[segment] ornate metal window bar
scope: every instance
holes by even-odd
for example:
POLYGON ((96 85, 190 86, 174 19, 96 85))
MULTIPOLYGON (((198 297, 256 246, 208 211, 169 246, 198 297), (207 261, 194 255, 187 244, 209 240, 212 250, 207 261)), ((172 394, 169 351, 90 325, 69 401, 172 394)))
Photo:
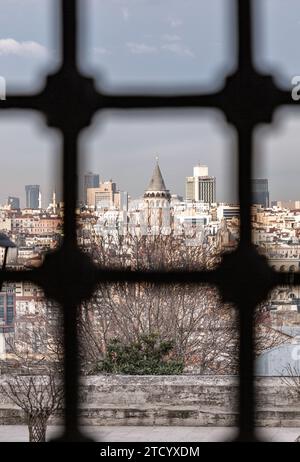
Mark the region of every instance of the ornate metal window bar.
POLYGON ((47 256, 41 268, 30 271, 0 271, 0 285, 4 282, 30 281, 42 287, 47 296, 62 304, 64 316, 64 382, 66 399, 65 404, 65 429, 61 439, 65 441, 87 441, 78 428, 78 386, 79 382, 78 345, 76 327, 76 310, 81 301, 91 296, 97 283, 124 280, 131 282, 144 281, 168 284, 176 282, 187 283, 209 283, 217 286, 224 300, 235 304, 239 314, 240 345, 239 358, 239 441, 255 441, 255 412, 253 334, 253 315, 256 305, 267 297, 269 291, 277 285, 300 284, 300 274, 274 272, 268 265, 266 259, 257 253, 251 242, 251 177, 253 153, 252 139, 255 126, 260 123, 271 123, 274 111, 280 106, 295 104, 289 92, 280 90, 274 83, 272 77, 262 75, 254 69, 252 53, 252 21, 251 0, 236 0, 238 48, 238 67, 235 73, 227 78, 225 87, 219 92, 208 94, 179 94, 170 95, 160 94, 128 95, 97 92, 93 80, 82 75, 77 67, 78 39, 78 0, 60 0, 62 20, 61 32, 62 64, 58 72, 47 77, 45 88, 40 93, 32 95, 8 95, 6 101, 1 102, 0 110, 13 109, 37 110, 45 115, 48 126, 59 129, 63 137, 63 153, 64 239, 62 247, 55 253, 47 256), (149 273, 98 269, 86 255, 77 248, 75 211, 77 198, 78 141, 81 130, 90 125, 92 117, 96 112, 114 109, 127 111, 134 110, 151 110, 160 108, 213 108, 224 112, 228 122, 236 128, 238 139, 240 222, 240 241, 237 250, 225 256, 221 264, 216 270, 199 272, 174 271, 149 273))

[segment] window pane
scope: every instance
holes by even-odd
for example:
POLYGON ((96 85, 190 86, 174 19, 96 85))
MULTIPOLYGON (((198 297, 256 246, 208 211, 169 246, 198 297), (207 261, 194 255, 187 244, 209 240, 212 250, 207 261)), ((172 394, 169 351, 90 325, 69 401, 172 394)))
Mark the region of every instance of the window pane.
POLYGON ((273 126, 262 126, 256 130, 255 139, 255 157, 253 189, 253 197, 254 207, 253 212, 254 242, 270 261, 271 266, 280 271, 299 271, 299 222, 300 198, 298 184, 299 169, 298 156, 298 136, 300 125, 299 110, 281 110, 276 113, 273 126))
POLYGON ((258 312, 256 331, 256 343, 257 347, 256 356, 256 387, 258 408, 257 417, 257 426, 280 427, 271 429, 259 428, 259 434, 267 441, 295 441, 299 434, 298 424, 299 418, 298 406, 299 402, 300 367, 300 345, 299 341, 300 327, 300 308, 299 287, 293 286, 280 286, 273 290, 266 301, 262 304, 258 312), (260 325, 257 323, 260 318, 260 325))
MULTIPOLYGON (((236 425, 237 397, 237 351, 238 337, 236 327, 236 313, 233 307, 222 303, 215 288, 205 285, 196 286, 183 284, 157 285, 146 283, 129 284, 125 283, 99 285, 92 299, 81 306, 79 320, 83 372, 80 411, 82 425, 142 425, 219 426, 236 425)), ((221 428, 217 437, 200 429, 187 436, 193 441, 209 441, 212 437, 220 440, 229 436, 226 428, 221 428)), ((151 429, 145 437, 150 442, 163 437, 151 429)), ((134 441, 138 434, 134 431, 131 437, 128 431, 128 437, 134 441)), ((164 438, 171 442, 174 435, 170 434, 164 438)), ((231 434, 235 434, 235 429, 231 429, 231 434)))
POLYGON ((106 118, 100 117, 100 129, 97 123, 83 134, 81 141, 81 165, 80 186, 81 212, 78 216, 80 246, 93 257, 94 261, 105 266, 156 269, 158 260, 150 262, 151 252, 156 260, 160 252, 165 261, 163 265, 177 267, 211 268, 218 264, 222 252, 234 249, 237 245, 239 230, 239 209, 236 198, 234 134, 226 125, 223 118, 214 112, 192 112, 166 113, 158 111, 155 115, 142 117, 137 115, 123 117, 115 113, 106 118), (144 261, 136 246, 142 246, 145 253, 144 261), (106 257, 107 245, 110 245, 110 260, 106 257), (177 247, 177 254, 172 256, 173 246, 177 247), (138 257, 129 261, 128 253, 138 257), (152 236, 158 237, 155 243, 151 243, 152 236))
POLYGON ((99 84, 110 89, 127 89, 133 85, 154 87, 158 85, 164 85, 166 91, 174 91, 174 87, 182 85, 188 90, 188 85, 198 86, 207 91, 223 86, 224 76, 234 68, 236 58, 234 39, 232 35, 233 27, 234 2, 230 0, 212 0, 208 1, 188 0, 166 0, 162 2, 143 0, 81 0, 82 12, 81 16, 86 19, 86 29, 83 24, 84 45, 81 50, 80 58, 82 70, 94 73, 100 71, 99 84))
POLYGON ((7 305, 6 322, 1 327, 0 334, 1 376, 0 380, 1 433, 1 441, 42 441, 45 435, 48 441, 48 434, 43 435, 45 423, 49 424, 48 418, 50 417, 57 422, 62 422, 58 418, 62 411, 63 399, 63 389, 61 377, 63 360, 62 332, 61 328, 62 314, 59 305, 44 298, 43 290, 30 283, 19 282, 12 284, 5 284, 2 289, 6 297, 12 297, 7 294, 13 291, 14 306, 7 305), (4 425, 9 425, 8 430, 4 425), (26 415, 30 415, 30 421, 26 415))
POLYGON ((287 89, 291 87, 291 81, 294 76, 298 76, 300 73, 298 55, 299 23, 300 5, 298 0, 254 0, 255 23, 254 27, 255 35, 255 62, 258 69, 265 73, 270 73, 275 77, 278 84, 287 89))
POLYGON ((57 0, 1 0, 1 6, 0 27, 1 31, 0 46, 0 75, 6 79, 7 93, 20 92, 34 92, 41 88, 45 80, 43 76, 57 68, 60 60, 60 56, 57 30, 58 26, 57 7, 59 3, 57 0))
MULTIPOLYGON (((39 266, 43 260, 46 252, 55 248, 60 244, 62 233, 62 208, 60 164, 59 154, 60 144, 60 138, 56 130, 47 130, 44 124, 43 119, 31 112, 13 112, 12 114, 0 117, 0 135, 2 142, 1 167, 0 202, 0 232, 4 233, 17 247, 8 249, 7 260, 7 265, 19 269, 39 266)), ((2 265, 4 255, 4 248, 0 247, 0 261, 2 265)))

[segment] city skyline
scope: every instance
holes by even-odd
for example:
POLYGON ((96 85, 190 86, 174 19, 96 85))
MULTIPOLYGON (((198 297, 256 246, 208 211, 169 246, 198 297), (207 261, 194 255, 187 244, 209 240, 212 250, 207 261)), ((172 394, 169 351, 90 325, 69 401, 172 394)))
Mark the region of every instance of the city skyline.
MULTIPOLYGON (((200 162, 193 166, 193 176, 185 177, 185 194, 181 195, 176 192, 170 193, 170 197, 182 197, 183 201, 202 202, 209 204, 216 203, 223 204, 230 203, 222 200, 216 201, 216 177, 208 175, 208 167, 200 162), (210 186, 200 186, 201 181, 209 181, 210 186)), ((78 202, 87 205, 94 203, 93 194, 98 194, 98 191, 108 191, 107 187, 110 187, 116 194, 126 194, 127 200, 143 199, 149 188, 145 188, 143 196, 133 197, 126 191, 119 188, 112 178, 109 180, 104 180, 100 178, 100 173, 89 171, 84 173, 79 182, 79 189, 78 202)), ((284 204, 293 203, 300 203, 300 200, 291 199, 283 201, 279 198, 276 200, 270 201, 269 180, 266 178, 252 178, 252 182, 253 204, 259 204, 266 208, 271 208, 276 202, 284 204)), ((7 205, 11 205, 13 209, 23 208, 42 209, 47 208, 43 205, 47 202, 46 198, 42 200, 40 185, 25 185, 26 205, 20 206, 21 202, 19 197, 13 196, 8 196, 5 204, 0 204, 0 206, 7 205), (37 207, 30 207, 31 200, 35 203, 39 203, 37 207), (32 199, 29 195, 31 195, 31 189, 36 198, 32 199)), ((53 188, 51 196, 46 206, 50 207, 63 201, 63 197, 57 197, 57 193, 55 188, 53 188)), ((159 159, 157 155, 154 170, 158 168, 164 184, 164 180, 159 165, 159 159)), ((233 200, 231 203, 238 205, 238 202, 234 203, 233 200)))
MULTIPOLYGON (((143 195, 147 188, 145 187, 141 194, 137 196, 132 196, 129 191, 123 188, 119 188, 119 184, 117 184, 111 175, 109 180, 100 176, 101 173, 89 170, 81 174, 79 178, 78 189, 78 201, 87 204, 87 188, 97 188, 108 183, 113 182, 116 186, 118 191, 122 192, 126 191, 131 200, 142 199, 143 195)), ((28 197, 28 190, 38 188, 37 198, 33 200, 39 203, 39 206, 34 208, 40 208, 44 209, 51 205, 53 200, 53 194, 54 192, 58 202, 62 202, 63 198, 61 192, 58 196, 55 185, 52 189, 49 197, 45 197, 41 189, 40 185, 24 185, 25 194, 20 197, 16 195, 7 195, 3 203, 0 202, 0 205, 9 204, 11 200, 12 203, 16 201, 21 205, 20 208, 32 208, 28 205, 30 200, 28 197)), ((170 191, 171 195, 181 196, 186 200, 198 200, 203 201, 203 199, 194 197, 189 189, 188 184, 191 180, 201 180, 201 178, 210 180, 213 184, 212 188, 211 197, 216 198, 216 182, 217 178, 208 174, 208 166, 200 162, 192 166, 193 176, 184 177, 185 185, 184 193, 182 194, 177 191, 170 191)), ((284 199, 280 197, 270 200, 271 195, 269 185, 269 179, 257 177, 252 179, 253 195, 253 199, 256 204, 260 203, 266 207, 271 207, 271 203, 276 201, 293 202, 300 200, 296 198, 284 199), (262 199, 259 195, 261 193, 256 188, 256 184, 266 184, 267 198, 262 199)), ((211 200, 207 202, 227 203, 238 204, 238 201, 228 201, 219 198, 219 200, 211 200)), ((156 155, 154 164, 159 165, 159 157, 156 155)), ((193 189, 196 187, 193 185, 193 189)))

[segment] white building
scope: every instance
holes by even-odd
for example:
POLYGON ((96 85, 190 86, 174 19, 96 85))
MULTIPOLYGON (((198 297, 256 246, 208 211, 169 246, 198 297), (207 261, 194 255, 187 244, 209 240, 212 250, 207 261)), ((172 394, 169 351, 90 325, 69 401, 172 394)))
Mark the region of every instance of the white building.
POLYGON ((216 178, 208 175, 208 167, 204 165, 200 165, 195 166, 193 170, 193 176, 186 178, 186 199, 196 201, 203 201, 207 203, 211 204, 216 202, 216 178))

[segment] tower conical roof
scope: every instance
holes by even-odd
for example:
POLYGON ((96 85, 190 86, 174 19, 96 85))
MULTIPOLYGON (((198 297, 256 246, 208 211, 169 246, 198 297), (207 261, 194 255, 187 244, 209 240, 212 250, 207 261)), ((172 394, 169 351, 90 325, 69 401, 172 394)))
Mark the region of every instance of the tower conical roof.
POLYGON ((167 191, 161 171, 157 161, 154 169, 147 191, 167 191))

